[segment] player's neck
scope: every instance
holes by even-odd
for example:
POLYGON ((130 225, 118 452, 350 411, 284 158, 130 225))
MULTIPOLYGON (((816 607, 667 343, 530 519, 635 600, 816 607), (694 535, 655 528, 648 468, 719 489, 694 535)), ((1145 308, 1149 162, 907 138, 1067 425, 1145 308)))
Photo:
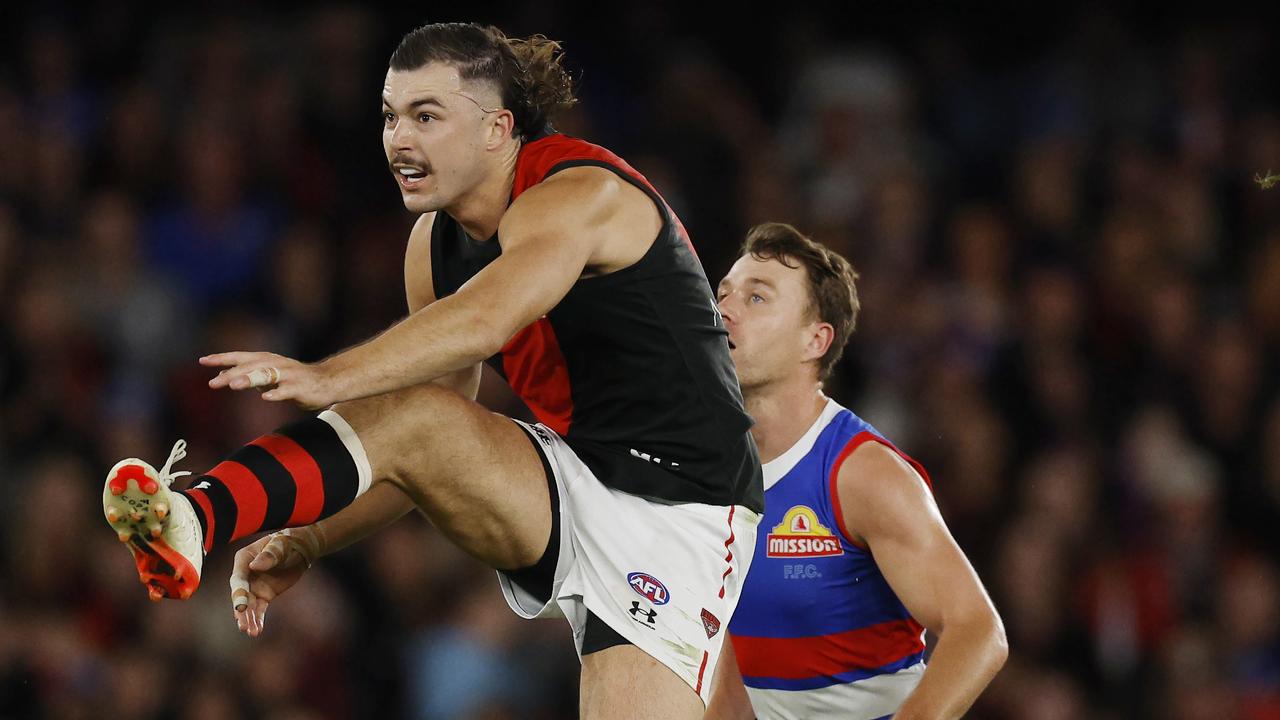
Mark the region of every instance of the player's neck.
POLYGON ((821 383, 806 375, 758 388, 747 392, 745 398, 747 411, 755 421, 751 431, 756 443, 762 463, 774 460, 792 447, 812 425, 820 415, 828 400, 821 390, 821 383))
POLYGON ((495 168, 474 188, 444 210, 447 214, 460 224, 469 237, 482 242, 490 239, 496 234, 501 220, 510 203, 520 145, 515 142, 512 149, 498 161, 495 168))

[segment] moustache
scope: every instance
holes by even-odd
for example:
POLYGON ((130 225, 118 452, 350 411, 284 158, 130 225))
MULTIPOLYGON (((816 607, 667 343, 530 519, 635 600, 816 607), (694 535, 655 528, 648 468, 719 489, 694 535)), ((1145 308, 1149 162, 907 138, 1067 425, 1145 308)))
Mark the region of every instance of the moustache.
POLYGON ((389 160, 389 165, 394 168, 397 165, 407 165, 419 168, 426 172, 430 172, 430 166, 428 162, 418 160, 409 155, 397 153, 389 160))

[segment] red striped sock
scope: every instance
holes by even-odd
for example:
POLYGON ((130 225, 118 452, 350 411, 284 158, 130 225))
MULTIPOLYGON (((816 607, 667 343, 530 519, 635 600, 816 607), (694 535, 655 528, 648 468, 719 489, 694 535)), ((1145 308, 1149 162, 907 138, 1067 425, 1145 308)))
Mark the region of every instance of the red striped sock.
POLYGON ((184 493, 192 502, 204 532, 205 551, 260 532, 310 524, 338 512, 370 486, 371 469, 360 442, 348 424, 335 412, 328 410, 316 417, 298 422, 256 439, 204 474, 195 478, 184 493))

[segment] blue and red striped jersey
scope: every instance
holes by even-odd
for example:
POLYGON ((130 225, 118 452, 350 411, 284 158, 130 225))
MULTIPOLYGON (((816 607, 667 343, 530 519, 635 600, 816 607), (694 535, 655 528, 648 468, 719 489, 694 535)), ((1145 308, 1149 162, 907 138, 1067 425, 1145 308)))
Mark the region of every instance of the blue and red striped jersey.
POLYGON ((919 681, 924 660, 923 628, 909 613, 889 585, 868 548, 849 537, 843 524, 834 482, 844 460, 863 442, 880 442, 898 453, 928 481, 923 469, 888 442, 874 427, 831 400, 816 422, 790 450, 764 466, 766 512, 759 526, 756 550, 730 629, 738 663, 755 710, 761 718, 824 717, 880 718, 894 713, 919 681))

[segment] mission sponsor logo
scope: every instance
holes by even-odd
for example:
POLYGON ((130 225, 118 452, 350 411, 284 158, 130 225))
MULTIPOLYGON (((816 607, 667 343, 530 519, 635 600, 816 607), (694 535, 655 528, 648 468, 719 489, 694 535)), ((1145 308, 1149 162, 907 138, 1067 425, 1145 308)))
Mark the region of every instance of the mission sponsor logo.
POLYGON ((777 558, 826 557, 843 555, 839 540, 830 529, 819 523, 815 512, 807 506, 799 505, 793 507, 786 512, 782 522, 775 526, 767 536, 766 557, 777 558))

